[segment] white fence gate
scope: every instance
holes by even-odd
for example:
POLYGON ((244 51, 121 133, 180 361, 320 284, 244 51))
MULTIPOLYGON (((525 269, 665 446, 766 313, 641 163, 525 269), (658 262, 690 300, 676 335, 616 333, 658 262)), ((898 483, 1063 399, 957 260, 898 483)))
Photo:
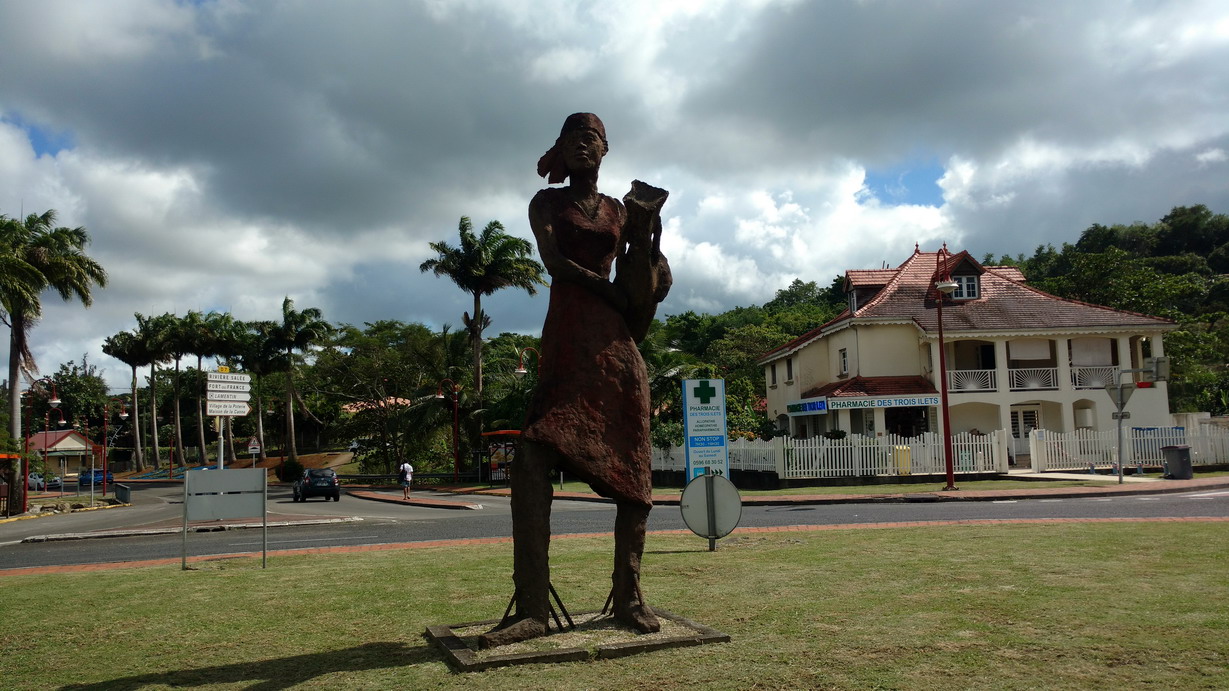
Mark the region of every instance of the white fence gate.
MULTIPOLYGON (((740 440, 729 443, 729 457, 731 470, 774 472, 782 479, 802 479, 873 476, 945 474, 943 437, 933 432, 914 437, 902 437, 891 435, 868 437, 854 434, 838 441, 820 437, 808 439, 740 440)), ((986 435, 958 434, 952 436, 953 468, 956 473, 1006 473, 1008 468, 1008 432, 1001 430, 986 435)), ((684 450, 676 447, 666 451, 653 448, 652 470, 683 471, 685 464, 684 450)))
MULTIPOLYGON (((1163 460, 1162 447, 1183 445, 1190 446, 1192 466, 1229 463, 1229 431, 1206 426, 1198 430, 1188 430, 1182 427, 1128 428, 1123 430, 1123 455, 1124 467, 1139 465, 1160 466, 1163 460)), ((1117 430, 1100 431, 1082 430, 1066 433, 1058 433, 1045 430, 1032 430, 1029 439, 1032 468, 1039 473, 1048 470, 1086 470, 1091 466, 1095 468, 1112 468, 1117 459, 1118 449, 1117 430)))

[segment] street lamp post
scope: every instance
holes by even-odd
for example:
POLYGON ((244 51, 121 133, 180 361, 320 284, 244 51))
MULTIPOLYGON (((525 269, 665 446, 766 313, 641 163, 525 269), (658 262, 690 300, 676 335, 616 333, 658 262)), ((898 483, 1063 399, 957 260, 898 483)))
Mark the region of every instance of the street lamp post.
POLYGON ((443 391, 443 385, 446 381, 450 388, 452 396, 453 419, 452 434, 452 443, 454 462, 454 482, 459 482, 459 472, 460 462, 458 441, 459 423, 458 400, 458 395, 460 388, 450 379, 442 379, 439 384, 435 398, 441 400, 445 398, 443 391))
POLYGON ((104 414, 103 425, 104 429, 103 442, 103 455, 102 474, 103 478, 102 495, 105 497, 107 493, 107 474, 109 466, 109 451, 110 441, 108 433, 109 407, 112 402, 119 402, 121 405, 119 416, 122 422, 129 417, 126 408, 126 404, 122 399, 116 398, 111 398, 104 405, 104 414))
POLYGON ((540 375, 541 357, 540 353, 534 347, 527 347, 520 350, 518 358, 518 367, 514 371, 514 375, 519 378, 524 377, 528 372, 524 364, 524 357, 527 352, 533 352, 537 365, 535 373, 540 375))
POLYGON ((957 285, 951 278, 948 263, 950 256, 945 243, 937 255, 936 263, 935 288, 938 293, 936 300, 937 315, 941 404, 941 411, 944 439, 944 457, 946 481, 945 491, 956 490, 954 482, 953 454, 948 393, 948 377, 946 363, 942 308, 944 299, 956 289, 957 285))
MULTIPOLYGON (((64 418, 63 411, 58 408, 59 399, 55 397, 56 407, 49 409, 45 415, 45 419, 44 438, 43 442, 44 446, 43 450, 44 466, 46 466, 49 458, 50 449, 49 445, 50 441, 49 433, 50 419, 50 413, 53 408, 57 413, 59 418, 58 423, 59 426, 64 426, 68 423, 64 418)), ((60 496, 63 495, 64 472, 61 476, 61 487, 60 496)), ((79 490, 79 481, 78 483, 78 492, 79 490)))
MULTIPOLYGON (((29 493, 29 468, 30 464, 29 453, 29 439, 32 420, 28 419, 26 426, 26 436, 24 441, 23 468, 23 486, 22 490, 23 504, 23 513, 27 512, 29 507, 28 497, 29 493)), ((49 377, 44 377, 33 382, 28 392, 30 397, 28 403, 29 418, 33 417, 33 390, 35 386, 41 383, 45 384, 49 383, 52 388, 52 394, 47 404, 52 408, 57 409, 61 402, 58 396, 55 382, 49 377)), ((48 481, 46 464, 44 462, 44 490, 48 481)), ((48 458, 45 445, 44 446, 44 459, 48 458)), ((49 410, 47 414, 49 420, 49 410)), ((44 445, 47 441, 45 437, 44 445)))

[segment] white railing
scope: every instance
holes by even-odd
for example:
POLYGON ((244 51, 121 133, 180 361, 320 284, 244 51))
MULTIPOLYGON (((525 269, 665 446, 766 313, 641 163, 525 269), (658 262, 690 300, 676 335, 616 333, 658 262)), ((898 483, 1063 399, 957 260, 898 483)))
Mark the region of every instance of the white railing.
POLYGON ((1090 389, 1103 388, 1108 384, 1116 383, 1118 368, 1111 366, 1100 366, 1096 367, 1071 367, 1072 387, 1079 389, 1090 389))
POLYGON ((981 370, 948 370, 949 384, 949 390, 953 392, 997 391, 996 371, 992 369, 985 369, 981 370))
POLYGON ((1010 387, 1012 391, 1027 390, 1050 390, 1058 388, 1058 379, 1057 368, 1020 368, 1009 370, 1010 382, 1010 387))
MULTIPOLYGON (((1049 470, 1087 470, 1090 466, 1103 469, 1113 467, 1118 453, 1117 431, 1113 429, 1104 431, 1082 430, 1066 433, 1058 433, 1045 430, 1032 430, 1029 439, 1032 469, 1038 472, 1049 470)), ((1163 461, 1164 454, 1161 449, 1166 446, 1186 445, 1190 447, 1192 465, 1207 465, 1229 463, 1229 431, 1204 427, 1197 431, 1187 430, 1181 427, 1124 429, 1123 448, 1124 468, 1136 465, 1160 466, 1163 461)))
MULTIPOLYGON (((768 442, 757 440, 731 442, 729 446, 730 466, 732 470, 776 472, 781 479, 800 479, 886 475, 945 474, 942 435, 927 433, 917 437, 900 437, 892 435, 869 437, 854 435, 836 441, 820 437, 802 440, 780 438, 768 442)), ((953 467, 956 473, 1006 473, 1008 468, 1007 433, 1002 430, 985 435, 953 434, 953 467)), ((668 451, 653 448, 652 470, 683 471, 685 466, 684 450, 676 447, 668 451)))

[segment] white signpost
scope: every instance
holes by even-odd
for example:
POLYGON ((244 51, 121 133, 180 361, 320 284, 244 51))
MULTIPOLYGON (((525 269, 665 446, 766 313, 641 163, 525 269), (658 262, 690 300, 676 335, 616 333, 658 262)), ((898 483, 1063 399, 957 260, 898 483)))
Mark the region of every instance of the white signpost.
MULTIPOLYGON (((230 373, 227 368, 222 368, 227 371, 210 372, 206 373, 206 414, 210 416, 224 417, 247 416, 251 411, 251 406, 247 403, 250 399, 250 375, 243 373, 230 373)), ((221 436, 219 436, 219 469, 224 467, 224 456, 221 436)))
POLYGON ((249 403, 240 401, 226 401, 206 400, 206 414, 210 416, 244 416, 250 413, 251 407, 249 403))
POLYGON ((712 473, 725 476, 729 475, 726 410, 724 380, 720 379, 683 380, 684 434, 684 445, 686 453, 686 476, 687 482, 706 473, 706 468, 711 468, 712 473))

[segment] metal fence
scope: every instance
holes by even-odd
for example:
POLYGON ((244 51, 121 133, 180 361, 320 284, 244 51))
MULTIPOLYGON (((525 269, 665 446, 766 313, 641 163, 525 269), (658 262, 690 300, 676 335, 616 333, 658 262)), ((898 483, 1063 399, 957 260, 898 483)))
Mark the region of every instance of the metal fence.
MULTIPOLYGON (((943 436, 933 433, 926 433, 916 437, 851 435, 837 440, 820 437, 808 439, 736 440, 728 445, 731 470, 774 472, 782 479, 793 479, 940 474, 945 473, 943 436)), ((1006 473, 1008 468, 1007 432, 1000 430, 989 434, 977 435, 965 433, 952 436, 954 470, 958 473, 1006 473)), ((685 466, 685 449, 673 448, 668 451, 654 448, 651 468, 656 471, 683 471, 685 466)))
MULTIPOLYGON (((1124 467, 1136 465, 1160 466, 1164 460, 1163 447, 1184 445, 1190 447, 1192 465, 1212 465, 1229 463, 1229 430, 1206 426, 1193 431, 1182 427, 1124 428, 1122 450, 1124 467)), ((1097 431, 1079 430, 1067 433, 1059 433, 1046 430, 1033 430, 1030 434, 1029 443, 1032 467, 1035 471, 1105 469, 1112 468, 1118 459, 1118 439, 1116 430, 1097 431)))

